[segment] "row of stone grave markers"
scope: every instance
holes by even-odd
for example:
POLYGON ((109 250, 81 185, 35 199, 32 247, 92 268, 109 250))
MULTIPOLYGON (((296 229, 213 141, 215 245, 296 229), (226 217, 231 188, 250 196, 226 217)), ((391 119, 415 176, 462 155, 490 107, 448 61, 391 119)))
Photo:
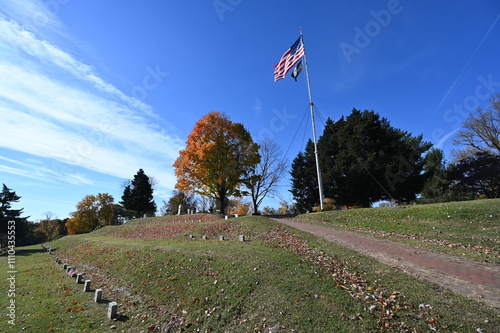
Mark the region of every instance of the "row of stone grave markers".
MULTIPOLYGON (((242 242, 245 242, 247 240, 245 235, 239 235, 238 240, 242 242)), ((225 236, 221 235, 220 235, 218 239, 221 241, 222 241, 226 240, 225 236)), ((208 240, 208 236, 205 235, 200 238, 203 240, 208 240)), ((196 237, 193 235, 189 235, 190 240, 191 239, 195 239, 196 237)))
POLYGON ((89 232, 92 233, 100 229, 101 228, 103 227, 99 225, 96 227, 96 228, 89 232))
MULTIPOLYGON (((170 221, 167 223, 189 223, 189 222, 193 223, 196 221, 193 219, 189 219, 191 220, 186 219, 184 220, 174 221, 170 221)), ((163 222, 144 222, 146 223, 141 223, 141 225, 157 225, 165 223, 163 222)), ((225 215, 225 220, 227 220, 231 218, 232 216, 225 215)), ((235 213, 234 218, 238 218, 239 216, 240 215, 236 214, 235 213)), ((197 221, 201 223, 203 221, 200 219, 197 221)), ((92 232, 100 228, 99 226, 98 228, 92 231, 92 232)))
MULTIPOLYGON (((141 225, 157 225, 164 224, 164 222, 146 222, 144 223, 139 224, 141 225)), ((189 222, 193 223, 196 221, 192 220, 186 220, 182 221, 174 221, 170 222, 170 221, 167 223, 189 223, 189 222)), ((202 222, 202 220, 198 220, 198 222, 202 222)))
MULTIPOLYGON (((91 280, 87 280, 83 281, 83 277, 87 274, 84 272, 79 273, 76 267, 72 267, 65 263, 63 263, 59 257, 56 257, 55 260, 57 264, 62 265, 63 270, 66 270, 66 274, 70 277, 76 278, 76 283, 80 284, 84 283, 83 292, 91 292, 91 280)), ((107 315, 109 319, 113 319, 117 318, 117 314, 118 306, 117 302, 110 302, 108 307, 108 311, 107 315)), ((94 303, 102 303, 102 297, 103 289, 96 289, 94 296, 94 303)), ((48 254, 50 255, 52 251, 52 248, 48 248, 41 244, 42 248, 47 250, 48 254)))

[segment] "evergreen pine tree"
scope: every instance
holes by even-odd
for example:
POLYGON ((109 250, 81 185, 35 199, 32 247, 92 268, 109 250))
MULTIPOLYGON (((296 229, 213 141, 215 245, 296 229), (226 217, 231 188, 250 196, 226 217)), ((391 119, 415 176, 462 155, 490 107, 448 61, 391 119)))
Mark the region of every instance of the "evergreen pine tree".
POLYGON ((145 214, 149 216, 154 216, 157 208, 153 198, 153 188, 151 184, 150 179, 141 168, 136 174, 130 184, 125 187, 122 198, 121 205, 128 211, 132 212, 133 216, 137 218, 141 217, 145 214))
POLYGON ((24 244, 25 238, 28 232, 27 217, 20 217, 24 209, 12 209, 12 203, 18 202, 21 197, 17 195, 14 191, 9 188, 4 184, 0 193, 0 234, 8 234, 9 226, 9 221, 15 221, 15 229, 16 243, 17 245, 24 244))
POLYGON ((335 123, 328 119, 323 135, 318 141, 318 148, 324 172, 325 196, 336 200, 337 204, 368 207, 374 202, 392 198, 400 202, 408 202, 414 200, 416 196, 422 189, 425 179, 422 173, 425 164, 424 153, 431 148, 432 144, 424 141, 421 135, 416 137, 405 131, 392 127, 387 119, 381 117, 373 111, 361 111, 354 109, 348 117, 343 117, 335 123))
MULTIPOLYGON (((318 141, 318 149, 323 181, 323 192, 326 198, 333 199, 337 205, 352 205, 366 207, 379 200, 393 199, 399 202, 410 202, 416 198, 416 194, 420 193, 426 179, 423 171, 425 163, 424 153, 432 147, 431 143, 423 141, 422 135, 414 137, 408 132, 392 127, 387 119, 381 117, 373 111, 361 111, 354 109, 350 115, 335 122, 328 119, 323 134, 318 141)), ((294 161, 291 174, 292 178, 292 193, 297 203, 298 210, 309 210, 318 203, 317 183, 312 143, 308 143, 305 153, 300 153, 294 161)))

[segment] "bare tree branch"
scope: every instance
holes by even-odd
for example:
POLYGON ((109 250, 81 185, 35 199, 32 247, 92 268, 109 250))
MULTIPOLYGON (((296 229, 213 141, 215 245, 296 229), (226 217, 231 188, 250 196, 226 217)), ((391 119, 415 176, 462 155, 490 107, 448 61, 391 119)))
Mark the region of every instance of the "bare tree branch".
POLYGON ((265 139, 260 145, 259 153, 261 156, 261 160, 252 173, 245 185, 249 189, 252 199, 255 214, 258 214, 258 208, 264 199, 269 195, 276 195, 279 182, 285 174, 287 169, 287 163, 282 158, 280 148, 277 143, 269 139, 265 139))
POLYGON ((463 124, 462 129, 458 132, 453 141, 457 145, 463 145, 468 152, 487 152, 500 154, 500 93, 490 98, 491 105, 485 109, 478 107, 476 111, 470 114, 463 124))

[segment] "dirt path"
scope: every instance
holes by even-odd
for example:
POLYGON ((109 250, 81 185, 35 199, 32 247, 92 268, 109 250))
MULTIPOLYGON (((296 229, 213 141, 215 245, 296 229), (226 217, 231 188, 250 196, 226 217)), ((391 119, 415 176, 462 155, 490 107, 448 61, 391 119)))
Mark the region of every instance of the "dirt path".
POLYGON ((498 266, 484 264, 466 259, 441 253, 433 252, 401 243, 376 238, 349 231, 340 230, 312 224, 283 219, 275 219, 280 222, 303 231, 311 233, 322 238, 371 257, 383 263, 396 267, 409 274, 439 285, 456 293, 479 301, 496 308, 500 308, 500 270, 498 266))

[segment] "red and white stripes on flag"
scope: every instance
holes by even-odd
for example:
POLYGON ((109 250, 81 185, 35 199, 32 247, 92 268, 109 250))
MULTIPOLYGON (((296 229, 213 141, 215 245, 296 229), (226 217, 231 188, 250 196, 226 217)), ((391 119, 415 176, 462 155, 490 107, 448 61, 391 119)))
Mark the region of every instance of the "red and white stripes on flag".
POLYGON ((300 36, 296 42, 285 52, 278 63, 274 67, 274 82, 284 78, 288 72, 305 54, 304 43, 303 45, 302 36, 300 36))

